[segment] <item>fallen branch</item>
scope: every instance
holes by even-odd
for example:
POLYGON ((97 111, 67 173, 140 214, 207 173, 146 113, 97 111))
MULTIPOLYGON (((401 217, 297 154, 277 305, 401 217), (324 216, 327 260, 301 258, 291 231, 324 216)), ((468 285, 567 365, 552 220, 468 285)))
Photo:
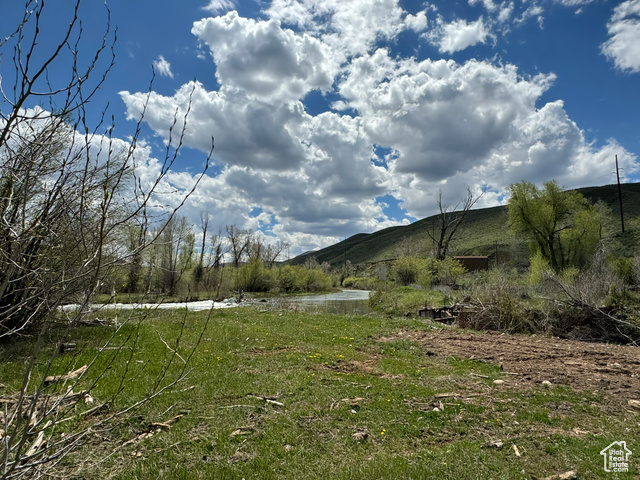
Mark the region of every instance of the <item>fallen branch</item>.
POLYGON ((179 419, 183 417, 183 416, 184 415, 180 414, 176 416, 165 422, 151 423, 150 427, 153 429, 168 429, 173 425, 179 421, 179 419))
MULTIPOLYGON (((249 408, 256 408, 256 406, 254 405, 250 405, 239 404, 235 405, 221 406, 217 407, 220 409, 235 408, 242 408, 240 407, 249 408)), ((199 417, 202 418, 214 418, 212 417, 199 417)))
POLYGON ((64 375, 47 376, 44 381, 47 383, 54 383, 54 382, 70 380, 78 378, 89 368, 85 365, 74 371, 72 371, 64 375))
POLYGON ((159 332, 157 332, 160 339, 169 350, 181 360, 186 365, 187 362, 185 360, 178 352, 170 347, 167 343, 161 336, 159 332))
POLYGON ((282 403, 275 400, 275 398, 279 398, 277 397, 271 397, 271 398, 263 396, 251 394, 247 394, 248 398, 249 397, 257 398, 264 401, 269 404, 277 405, 278 406, 283 407, 286 406, 282 403))

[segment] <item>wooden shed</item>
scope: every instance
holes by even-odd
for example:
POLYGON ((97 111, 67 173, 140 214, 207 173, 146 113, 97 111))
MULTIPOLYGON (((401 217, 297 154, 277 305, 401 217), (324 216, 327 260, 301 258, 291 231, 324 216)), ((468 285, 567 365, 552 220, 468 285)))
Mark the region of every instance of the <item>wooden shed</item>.
POLYGON ((489 256, 454 256, 453 258, 461 263, 466 270, 470 272, 478 270, 489 270, 489 256))

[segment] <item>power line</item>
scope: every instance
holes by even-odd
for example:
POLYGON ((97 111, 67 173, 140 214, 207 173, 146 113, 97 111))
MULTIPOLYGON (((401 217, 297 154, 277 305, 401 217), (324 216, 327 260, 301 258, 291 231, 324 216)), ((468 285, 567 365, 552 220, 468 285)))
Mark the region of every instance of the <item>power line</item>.
POLYGON ((621 229, 623 234, 625 231, 624 223, 623 208, 622 195, 620 182, 619 171, 618 161, 618 157, 619 156, 615 155, 617 181, 619 198, 620 211, 621 221, 621 229))

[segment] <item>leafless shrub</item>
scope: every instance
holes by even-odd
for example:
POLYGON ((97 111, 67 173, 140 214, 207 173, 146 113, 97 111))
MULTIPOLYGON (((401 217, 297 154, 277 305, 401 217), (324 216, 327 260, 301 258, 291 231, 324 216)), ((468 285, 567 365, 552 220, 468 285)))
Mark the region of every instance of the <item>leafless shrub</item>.
MULTIPOLYGON (((90 299, 114 270, 146 249, 164 231, 161 226, 152 235, 152 202, 175 161, 185 133, 187 118, 175 116, 165 155, 156 178, 149 183, 138 176, 138 141, 142 117, 131 140, 125 142, 113 137, 113 124, 102 135, 103 122, 90 129, 86 109, 115 63, 115 35, 107 18, 102 43, 83 66, 80 48, 83 32, 79 17, 80 0, 74 2, 69 23, 60 22, 59 42, 53 44, 43 41, 41 27, 46 13, 45 2, 26 0, 24 14, 14 32, 0 43, 0 59, 13 58, 13 74, 2 78, 0 105, 0 342, 12 342, 16 336, 33 335, 35 345, 22 371, 23 380, 20 389, 0 402, 0 479, 39 478, 54 474, 63 460, 81 445, 96 427, 112 422, 181 381, 189 372, 188 362, 195 348, 181 354, 177 351, 183 331, 170 344, 161 339, 170 353, 153 386, 142 398, 125 407, 101 416, 96 424, 68 428, 61 436, 62 425, 75 424, 76 414, 87 417, 112 404, 114 399, 100 399, 97 406, 87 407, 91 393, 104 376, 110 361, 132 360, 123 346, 114 344, 114 337, 132 322, 141 322, 141 316, 120 317, 111 337, 85 366, 56 379, 49 375, 60 353, 57 349, 48 359, 43 359, 43 345, 52 328, 64 324, 62 337, 85 319, 90 299), (48 75, 57 64, 70 74, 62 83, 48 75), (122 240, 134 225, 140 233, 139 241, 133 245, 122 240), (63 311, 61 305, 77 301, 77 308, 63 311), (51 389, 50 384, 62 380, 66 389, 51 389), (106 352, 115 349, 104 367, 106 352), (7 77, 16 79, 13 85, 6 84, 7 77)), ((163 211, 163 225, 175 215, 177 207, 163 211)), ((122 388, 131 372, 126 368, 119 383, 122 388)), ((178 209, 197 186, 197 179, 191 191, 185 192, 178 209)), ((202 168, 206 172, 211 151, 202 168)))
POLYGON ((501 268, 489 270, 484 276, 477 276, 473 286, 467 293, 469 302, 473 304, 474 308, 464 314, 459 326, 481 330, 495 330, 513 333, 518 332, 531 332, 539 328, 539 314, 527 303, 529 296, 528 287, 523 283, 516 272, 501 268))
POLYGON ((623 278, 610 267, 607 260, 607 250, 601 246, 594 255, 587 269, 562 274, 548 273, 542 284, 539 292, 548 313, 548 333, 558 336, 587 340, 635 344, 640 338, 640 326, 629 312, 625 304, 628 300, 623 278))

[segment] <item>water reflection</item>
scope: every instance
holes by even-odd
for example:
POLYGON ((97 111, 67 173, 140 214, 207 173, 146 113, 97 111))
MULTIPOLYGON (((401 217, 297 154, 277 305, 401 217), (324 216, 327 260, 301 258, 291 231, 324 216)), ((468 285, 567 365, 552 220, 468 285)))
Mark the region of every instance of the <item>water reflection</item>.
POLYGON ((368 314, 371 310, 369 304, 369 291, 365 290, 342 290, 344 291, 321 295, 310 295, 290 297, 286 297, 286 302, 290 303, 292 307, 307 312, 325 313, 334 314, 368 314))

